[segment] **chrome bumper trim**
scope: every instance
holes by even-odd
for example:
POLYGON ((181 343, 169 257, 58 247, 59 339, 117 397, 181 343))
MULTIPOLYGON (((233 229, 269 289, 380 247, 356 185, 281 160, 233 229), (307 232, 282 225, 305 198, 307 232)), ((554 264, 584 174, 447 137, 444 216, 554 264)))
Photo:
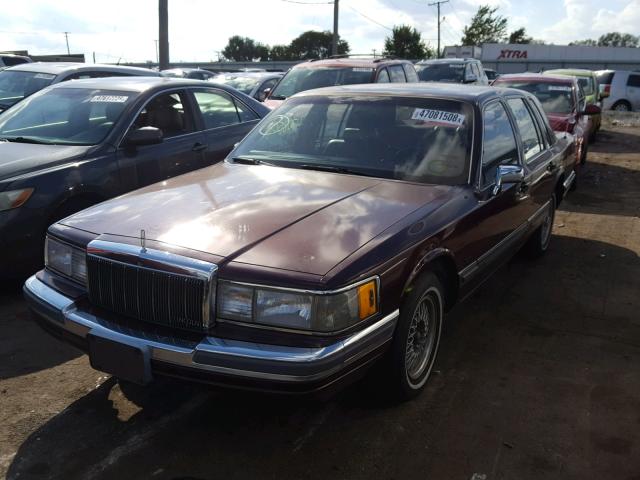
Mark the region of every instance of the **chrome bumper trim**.
POLYGON ((74 301, 62 295, 33 276, 26 281, 24 287, 25 295, 31 309, 51 325, 84 339, 89 333, 148 351, 150 359, 197 371, 217 373, 252 379, 272 380, 288 383, 301 383, 321 380, 343 370, 361 358, 381 347, 391 340, 399 314, 397 310, 351 336, 327 346, 310 348, 281 346, 210 337, 205 337, 200 343, 167 337, 156 336, 152 338, 144 332, 120 328, 88 312, 80 310, 74 301))
POLYGON ((570 175, 567 178, 563 183, 563 187, 566 193, 569 189, 575 180, 576 176, 576 175, 575 171, 571 171, 570 175))

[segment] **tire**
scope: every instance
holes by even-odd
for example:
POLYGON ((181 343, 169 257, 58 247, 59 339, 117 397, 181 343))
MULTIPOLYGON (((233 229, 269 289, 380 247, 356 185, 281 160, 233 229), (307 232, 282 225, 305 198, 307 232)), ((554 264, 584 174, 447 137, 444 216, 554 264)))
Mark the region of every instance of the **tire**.
POLYGON ((632 111, 632 109, 631 105, 628 101, 624 100, 622 100, 617 102, 612 106, 612 110, 622 112, 628 112, 632 111))
POLYGON ((580 165, 585 165, 587 161, 588 148, 588 144, 583 142, 581 150, 580 161, 579 160, 580 165))
POLYGON ((548 249, 551 240, 553 224, 555 218, 556 204, 556 197, 554 194, 551 198, 550 204, 544 218, 543 222, 530 237, 525 245, 525 250, 529 257, 533 258, 537 258, 543 255, 548 249))
POLYGON ((590 135, 589 139, 589 143, 595 143, 597 140, 598 130, 594 130, 592 134, 590 135))
POLYGON ((397 400, 406 401, 418 395, 426 384, 431 373, 437 354, 442 330, 445 292, 436 275, 430 272, 426 272, 419 277, 401 305, 399 318, 388 361, 388 380, 391 388, 391 392, 397 400))

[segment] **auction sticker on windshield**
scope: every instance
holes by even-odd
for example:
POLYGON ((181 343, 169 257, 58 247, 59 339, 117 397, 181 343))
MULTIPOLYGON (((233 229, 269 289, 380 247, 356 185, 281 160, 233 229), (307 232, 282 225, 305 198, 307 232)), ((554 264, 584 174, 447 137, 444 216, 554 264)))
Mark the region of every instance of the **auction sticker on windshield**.
POLYGON ((463 114, 438 110, 415 108, 411 117, 412 120, 420 120, 432 124, 436 124, 446 126, 459 127, 463 125, 465 118, 463 114))
POLYGON ((121 95, 96 95, 91 98, 90 102, 111 103, 125 103, 129 97, 121 95))

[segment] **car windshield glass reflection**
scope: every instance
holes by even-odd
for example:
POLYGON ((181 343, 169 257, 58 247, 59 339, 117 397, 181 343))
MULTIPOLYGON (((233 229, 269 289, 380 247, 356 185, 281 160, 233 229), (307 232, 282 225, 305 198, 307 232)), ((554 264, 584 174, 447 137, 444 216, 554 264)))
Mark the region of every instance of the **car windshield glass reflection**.
POLYGON ((473 111, 470 105, 457 101, 430 99, 356 96, 352 97, 304 97, 290 100, 257 126, 233 153, 243 164, 253 160, 253 164, 262 162, 293 168, 312 169, 426 183, 454 185, 467 183, 472 136, 473 111))
POLYGON ((69 145, 94 145, 100 143, 108 134, 126 106, 132 101, 134 94, 130 92, 73 88, 57 88, 42 94, 31 97, 7 112, 0 117, 0 139, 21 142, 69 145))
POLYGON ((342 85, 368 83, 372 81, 373 68, 297 68, 289 71, 275 88, 271 96, 274 99, 282 99, 287 98, 299 92, 317 88, 342 85))
POLYGON ((461 83, 463 80, 464 68, 464 64, 460 63, 445 64, 437 63, 439 64, 421 65, 416 65, 419 77, 421 81, 450 82, 461 83))
POLYGON ((214 82, 227 85, 245 94, 249 95, 254 88, 261 79, 253 77, 231 76, 219 76, 214 79, 214 82))
POLYGON ((5 70, 0 73, 0 107, 7 108, 26 97, 27 97, 51 84, 56 75, 51 74, 34 72, 27 72, 11 70, 5 70))
POLYGON ((565 83, 561 84, 556 84, 545 82, 536 83, 532 82, 513 82, 501 81, 494 86, 515 88, 529 92, 536 96, 542 105, 545 113, 550 114, 556 113, 559 114, 569 114, 574 110, 574 106, 571 86, 565 83))

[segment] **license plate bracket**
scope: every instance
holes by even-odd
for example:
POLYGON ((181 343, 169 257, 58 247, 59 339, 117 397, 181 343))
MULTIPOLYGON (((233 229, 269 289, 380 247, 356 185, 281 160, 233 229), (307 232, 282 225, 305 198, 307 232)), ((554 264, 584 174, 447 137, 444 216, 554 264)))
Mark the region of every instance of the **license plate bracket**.
POLYGON ((139 384, 148 384, 151 380, 150 365, 148 348, 131 345, 124 342, 113 340, 90 331, 86 338, 88 342, 90 363, 94 369, 108 373, 118 378, 139 384))

